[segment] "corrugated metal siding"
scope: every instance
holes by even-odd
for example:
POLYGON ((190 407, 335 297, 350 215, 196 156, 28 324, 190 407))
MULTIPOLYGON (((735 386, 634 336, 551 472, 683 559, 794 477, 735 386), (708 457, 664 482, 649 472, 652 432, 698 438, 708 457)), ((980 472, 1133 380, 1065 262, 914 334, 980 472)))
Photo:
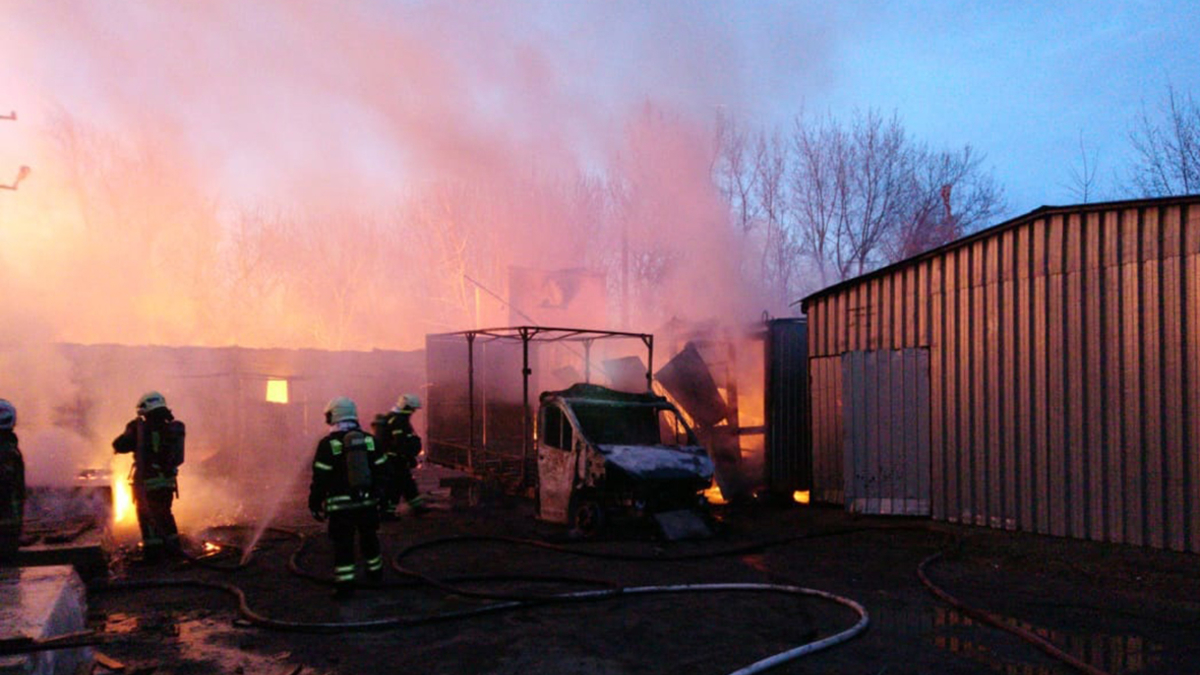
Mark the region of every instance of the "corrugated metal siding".
MULTIPOLYGON (((810 383, 812 402, 812 463, 813 481, 810 498, 815 502, 838 504, 844 503, 843 456, 842 448, 844 439, 842 405, 842 367, 840 357, 809 358, 810 383)), ((815 324, 810 321, 810 327, 815 324)))
POLYGON ((840 425, 841 382, 832 370, 821 370, 830 358, 852 350, 930 348, 931 490, 933 518, 1051 534, 1200 552, 1200 354, 1200 199, 1186 198, 1042 210, 974 239, 805 300, 810 324, 810 365, 813 381, 814 481, 822 483, 820 466, 843 454, 842 439, 830 432, 840 425))
POLYGON ((927 349, 849 351, 842 355, 842 381, 846 395, 843 415, 845 419, 845 504, 851 511, 873 514, 930 515, 929 384, 929 353, 927 349))
POLYGON ((778 319, 768 322, 765 360, 767 364, 765 399, 766 416, 765 435, 765 465, 767 486, 774 492, 791 494, 795 490, 812 490, 811 420, 807 350, 807 321, 803 319, 778 319))

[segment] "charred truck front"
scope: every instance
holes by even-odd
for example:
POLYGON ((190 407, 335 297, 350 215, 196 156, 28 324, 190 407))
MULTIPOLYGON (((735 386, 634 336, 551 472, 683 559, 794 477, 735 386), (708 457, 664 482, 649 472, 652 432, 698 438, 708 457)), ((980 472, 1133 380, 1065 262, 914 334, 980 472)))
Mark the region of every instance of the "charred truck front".
POLYGON ((627 393, 592 384, 576 384, 567 389, 544 393, 539 397, 537 447, 539 517, 545 521, 567 524, 586 536, 596 533, 612 515, 625 514, 639 516, 694 509, 704 504, 702 492, 712 484, 713 463, 676 407, 664 397, 649 393, 627 393))

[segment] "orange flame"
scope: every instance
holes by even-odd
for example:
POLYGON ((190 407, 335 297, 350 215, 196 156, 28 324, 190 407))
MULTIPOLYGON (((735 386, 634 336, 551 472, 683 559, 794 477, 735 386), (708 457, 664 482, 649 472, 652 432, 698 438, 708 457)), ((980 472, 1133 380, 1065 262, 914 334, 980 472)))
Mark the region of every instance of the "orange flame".
POLYGON ((710 504, 719 505, 726 504, 727 502, 724 497, 719 486, 714 482, 711 486, 702 493, 710 504))

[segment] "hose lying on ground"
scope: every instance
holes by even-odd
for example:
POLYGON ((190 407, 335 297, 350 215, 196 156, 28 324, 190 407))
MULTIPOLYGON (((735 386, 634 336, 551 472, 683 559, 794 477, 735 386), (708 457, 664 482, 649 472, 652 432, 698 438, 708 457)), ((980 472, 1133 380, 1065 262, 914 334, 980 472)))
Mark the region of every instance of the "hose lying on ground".
MULTIPOLYGON (((750 675, 852 639, 867 628, 870 619, 864 607, 853 600, 823 591, 791 585, 747 583, 692 584, 622 587, 603 582, 566 577, 518 576, 478 576, 438 579, 401 567, 398 560, 418 549, 454 541, 491 540, 549 548, 578 555, 612 558, 658 560, 680 560, 742 553, 778 543, 758 543, 750 546, 703 554, 652 558, 581 551, 533 541, 498 537, 452 537, 410 546, 392 561, 392 567, 408 578, 463 596, 484 597, 498 601, 483 606, 416 617, 394 617, 354 622, 302 622, 272 618, 256 612, 249 606, 244 591, 233 584, 197 580, 167 579, 111 582, 93 587, 97 591, 112 591, 186 587, 219 590, 235 597, 238 604, 239 624, 280 631, 322 633, 403 628, 546 604, 610 600, 625 596, 663 594, 715 592, 743 592, 772 593, 820 598, 848 607, 859 617, 854 625, 833 635, 778 653, 737 670, 731 675, 750 675), (453 583, 499 580, 589 584, 609 586, 601 589, 537 595, 488 593, 460 588, 453 583)), ((288 532, 298 537, 300 543, 289 559, 289 569, 298 575, 324 583, 328 581, 306 572, 296 562, 307 541, 306 536, 288 532)), ((228 572, 235 568, 217 567, 228 572)), ((787 537, 788 542, 799 537, 787 537)))
POLYGON ((552 602, 574 602, 607 600, 625 596, 659 594, 708 592, 766 592, 823 598, 845 606, 857 613, 858 619, 854 625, 833 635, 776 654, 734 671, 731 675, 751 675, 844 642, 863 632, 869 624, 869 617, 862 605, 848 598, 815 589, 772 584, 738 583, 625 587, 612 590, 583 591, 542 597, 536 602, 506 601, 469 609, 428 615, 414 618, 395 617, 357 622, 300 622, 269 618, 250 609, 243 590, 232 584, 194 580, 167 579, 114 582, 97 587, 97 591, 114 591, 156 588, 177 588, 188 587, 219 590, 233 595, 238 600, 238 611, 245 624, 266 629, 295 632, 322 633, 400 628, 464 618, 552 602))

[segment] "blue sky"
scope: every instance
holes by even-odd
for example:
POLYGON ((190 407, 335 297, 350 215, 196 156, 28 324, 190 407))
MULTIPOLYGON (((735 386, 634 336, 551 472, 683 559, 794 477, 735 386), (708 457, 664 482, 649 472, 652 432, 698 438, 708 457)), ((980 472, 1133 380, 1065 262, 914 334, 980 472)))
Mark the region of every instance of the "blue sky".
MULTIPOLYGON (((813 110, 831 110, 842 117, 857 107, 897 112, 913 136, 939 148, 969 144, 984 153, 997 178, 1005 187, 1012 216, 1046 204, 1073 203, 1069 167, 1079 163, 1080 141, 1099 161, 1098 181, 1102 198, 1126 197, 1114 189, 1112 175, 1130 162, 1127 132, 1144 105, 1156 111, 1169 86, 1200 96, 1200 60, 1192 37, 1200 30, 1200 4, 1185 2, 1028 2, 902 2, 846 3, 826 19, 831 38, 817 65, 827 71, 819 77, 809 75, 790 87, 769 53, 757 54, 771 80, 758 79, 752 110, 764 116, 783 118, 803 101, 813 110), (768 90, 783 84, 783 96, 771 97, 768 90)), ((744 39, 777 35, 782 26, 804 21, 803 3, 776 3, 770 20, 745 30, 744 39)))

